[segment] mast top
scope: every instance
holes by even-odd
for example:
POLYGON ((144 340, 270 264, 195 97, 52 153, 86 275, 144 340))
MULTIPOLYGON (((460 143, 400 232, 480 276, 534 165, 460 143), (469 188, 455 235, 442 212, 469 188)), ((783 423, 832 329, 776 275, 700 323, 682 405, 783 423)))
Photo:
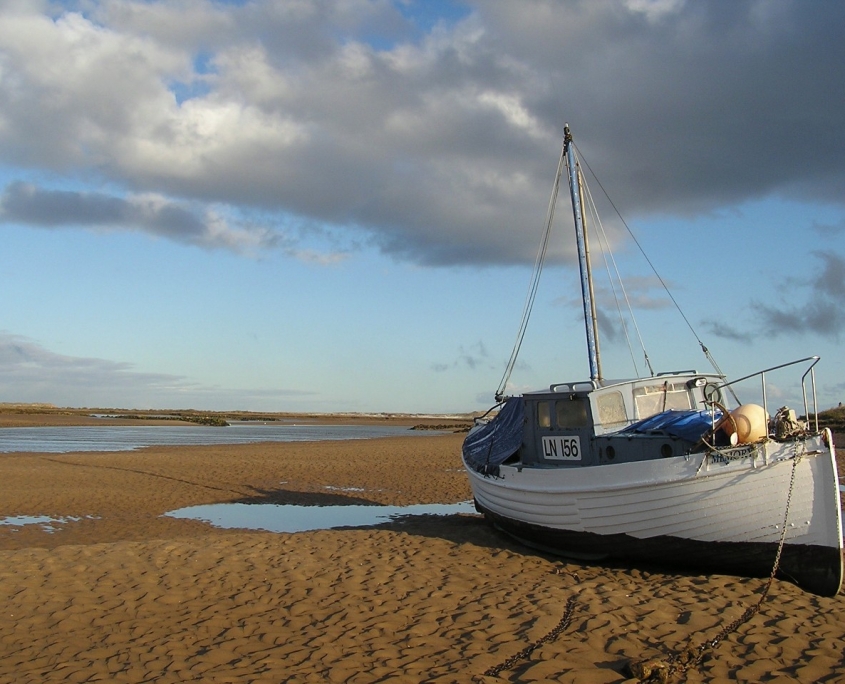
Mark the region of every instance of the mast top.
POLYGON ((572 149, 572 135, 567 122, 564 128, 564 144, 563 155, 566 159, 569 175, 572 206, 575 224, 576 242, 581 280, 582 299, 584 310, 588 355, 591 379, 600 382, 602 377, 599 347, 598 322, 596 311, 591 268, 583 205, 580 169, 572 149))

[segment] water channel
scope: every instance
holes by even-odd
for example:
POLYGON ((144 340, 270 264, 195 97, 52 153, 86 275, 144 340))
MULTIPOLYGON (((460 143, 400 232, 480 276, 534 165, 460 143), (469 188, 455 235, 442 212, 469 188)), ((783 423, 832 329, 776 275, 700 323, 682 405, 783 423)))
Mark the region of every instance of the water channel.
POLYGON ((415 431, 406 426, 386 425, 332 425, 284 423, 280 422, 262 423, 249 422, 234 422, 227 427, 213 427, 193 425, 176 425, 172 426, 150 425, 128 426, 122 425, 43 427, 13 427, 0 429, 0 453, 26 452, 51 453, 129 451, 148 446, 182 446, 240 444, 263 442, 283 442, 366 439, 395 436, 418 436, 432 433, 428 431, 415 431))

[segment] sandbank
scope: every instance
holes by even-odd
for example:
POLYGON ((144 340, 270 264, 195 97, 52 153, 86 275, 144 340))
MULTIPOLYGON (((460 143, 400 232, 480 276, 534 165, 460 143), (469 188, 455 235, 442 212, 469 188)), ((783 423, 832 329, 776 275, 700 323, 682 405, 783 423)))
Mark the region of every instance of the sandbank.
MULTIPOLYGON (((168 511, 197 504, 231 502, 320 504, 367 503, 371 504, 454 503, 471 497, 459 457, 461 434, 356 441, 199 447, 152 447, 129 453, 0 454, 0 517, 46 515, 67 520, 51 533, 36 525, 0 528, 0 682, 351 682, 555 682, 614 683, 630 681, 624 665, 634 658, 665 658, 688 645, 702 643, 756 602, 766 580, 567 561, 527 549, 502 536, 476 516, 420 517, 367 528, 325 530, 292 534, 216 529, 202 522, 162 517, 168 511), (572 618, 562 632, 495 676, 484 674, 543 638, 558 625, 569 605, 572 618)), ((700 666, 685 672, 686 682, 812 682, 845 680, 845 599, 817 597, 777 580, 759 613, 707 653, 700 666)))

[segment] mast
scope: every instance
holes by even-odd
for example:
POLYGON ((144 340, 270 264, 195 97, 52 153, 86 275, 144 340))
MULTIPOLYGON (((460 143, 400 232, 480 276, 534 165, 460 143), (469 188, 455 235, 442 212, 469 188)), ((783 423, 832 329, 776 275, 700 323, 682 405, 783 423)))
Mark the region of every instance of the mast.
POLYGON ((567 122, 564 129, 564 154, 566 158, 570 184, 570 191, 575 224, 576 242, 581 280, 581 286, 591 380, 599 382, 603 379, 601 371, 598 330, 590 256, 583 210, 583 201, 580 166, 575 158, 571 132, 567 122))

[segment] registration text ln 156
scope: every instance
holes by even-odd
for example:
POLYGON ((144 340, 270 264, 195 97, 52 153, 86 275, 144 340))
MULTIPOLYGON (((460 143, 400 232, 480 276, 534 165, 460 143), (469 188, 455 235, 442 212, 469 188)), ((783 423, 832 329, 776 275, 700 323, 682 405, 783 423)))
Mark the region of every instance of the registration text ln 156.
POLYGON ((542 441, 544 459, 549 460, 576 461, 581 461, 581 456, 580 441, 578 436, 543 436, 542 441))

